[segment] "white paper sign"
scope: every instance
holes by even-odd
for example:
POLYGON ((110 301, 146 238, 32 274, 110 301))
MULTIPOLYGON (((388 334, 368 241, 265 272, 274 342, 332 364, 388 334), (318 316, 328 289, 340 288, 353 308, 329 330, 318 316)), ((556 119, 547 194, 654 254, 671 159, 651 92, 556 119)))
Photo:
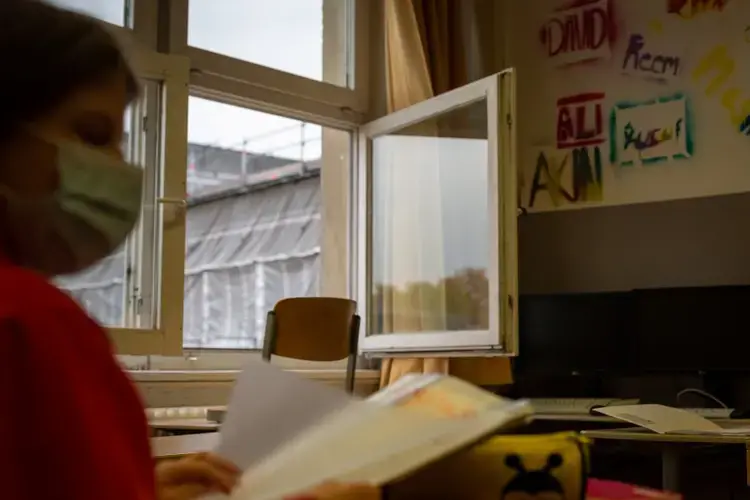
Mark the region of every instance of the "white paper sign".
POLYGON ((541 30, 541 40, 547 57, 557 66, 563 66, 588 61, 607 59, 611 58, 611 32, 612 26, 608 0, 600 0, 584 5, 555 11, 548 17, 541 30))
POLYGON ((616 105, 611 126, 611 140, 614 163, 624 166, 657 163, 663 161, 690 157, 692 152, 692 143, 687 114, 687 103, 684 96, 678 96, 639 103, 625 103, 616 105))

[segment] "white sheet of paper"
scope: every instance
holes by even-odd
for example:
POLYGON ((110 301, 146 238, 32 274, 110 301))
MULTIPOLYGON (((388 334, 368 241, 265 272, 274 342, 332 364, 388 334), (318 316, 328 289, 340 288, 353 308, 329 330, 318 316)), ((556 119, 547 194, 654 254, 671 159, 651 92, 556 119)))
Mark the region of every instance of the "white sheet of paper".
POLYGON ((521 420, 532 412, 528 402, 516 402, 502 399, 452 377, 422 375, 408 377, 365 401, 353 398, 343 392, 283 371, 266 363, 251 361, 243 371, 234 388, 216 452, 234 462, 245 471, 241 484, 231 496, 231 500, 275 500, 307 489, 328 480, 382 484, 470 443, 513 421, 521 420))
POLYGON ((248 468, 300 433, 328 416, 354 403, 356 399, 345 392, 318 382, 307 380, 298 375, 287 372, 266 362, 251 360, 243 370, 233 389, 225 419, 221 427, 219 444, 215 452, 230 460, 243 470, 248 468))
POLYGON ((734 434, 741 433, 736 430, 726 429, 693 412, 676 408, 654 404, 644 404, 642 405, 611 406, 594 409, 598 412, 648 429, 661 434, 672 433, 703 434, 734 434))

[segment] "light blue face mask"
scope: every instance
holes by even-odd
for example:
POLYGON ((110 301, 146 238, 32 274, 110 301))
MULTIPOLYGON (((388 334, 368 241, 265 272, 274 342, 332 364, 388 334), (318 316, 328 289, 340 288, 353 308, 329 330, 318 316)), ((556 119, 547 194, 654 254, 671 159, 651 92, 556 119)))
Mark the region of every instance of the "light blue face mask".
POLYGON ((55 197, 62 211, 71 216, 76 217, 98 232, 109 243, 109 250, 113 251, 123 243, 136 224, 141 210, 143 173, 142 169, 91 147, 73 142, 60 142, 56 144, 58 151, 58 166, 60 174, 60 187, 55 197))
POLYGON ((5 192, 11 215, 18 215, 20 220, 29 220, 34 233, 24 247, 48 245, 53 248, 32 249, 28 252, 30 261, 23 263, 50 276, 79 272, 115 251, 123 243, 136 224, 141 210, 143 171, 137 167, 89 146, 70 141, 53 141, 44 139, 57 148, 57 165, 59 173, 59 188, 52 198, 32 200, 24 199, 5 192), (74 260, 63 265, 55 263, 55 259, 45 257, 43 252, 54 252, 59 245, 64 245, 66 254, 74 260))

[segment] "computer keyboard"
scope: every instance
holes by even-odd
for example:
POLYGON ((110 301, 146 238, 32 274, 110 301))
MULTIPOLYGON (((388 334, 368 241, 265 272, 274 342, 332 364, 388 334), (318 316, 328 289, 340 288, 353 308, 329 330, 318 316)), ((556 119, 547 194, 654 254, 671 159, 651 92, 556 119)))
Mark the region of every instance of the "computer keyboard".
POLYGON ((595 398, 594 398, 533 398, 529 400, 536 413, 549 414, 586 415, 594 408, 608 406, 634 405, 639 403, 638 399, 595 398))
POLYGON ((681 408, 681 409, 693 412, 705 418, 724 419, 731 418, 731 414, 735 411, 731 408, 681 408))

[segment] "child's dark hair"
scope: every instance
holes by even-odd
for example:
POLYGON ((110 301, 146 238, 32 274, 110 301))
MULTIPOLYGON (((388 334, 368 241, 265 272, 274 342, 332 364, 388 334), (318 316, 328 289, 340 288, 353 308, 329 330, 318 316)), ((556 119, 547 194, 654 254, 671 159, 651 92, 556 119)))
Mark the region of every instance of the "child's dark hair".
POLYGON ((85 15, 61 9, 38 0, 0 0, 0 63, 4 71, 0 79, 0 94, 5 102, 0 110, 0 141, 6 140, 15 133, 22 124, 35 119, 54 109, 79 87, 105 79, 116 71, 123 71, 127 79, 128 100, 136 98, 139 90, 137 81, 112 33, 101 23, 85 15))

